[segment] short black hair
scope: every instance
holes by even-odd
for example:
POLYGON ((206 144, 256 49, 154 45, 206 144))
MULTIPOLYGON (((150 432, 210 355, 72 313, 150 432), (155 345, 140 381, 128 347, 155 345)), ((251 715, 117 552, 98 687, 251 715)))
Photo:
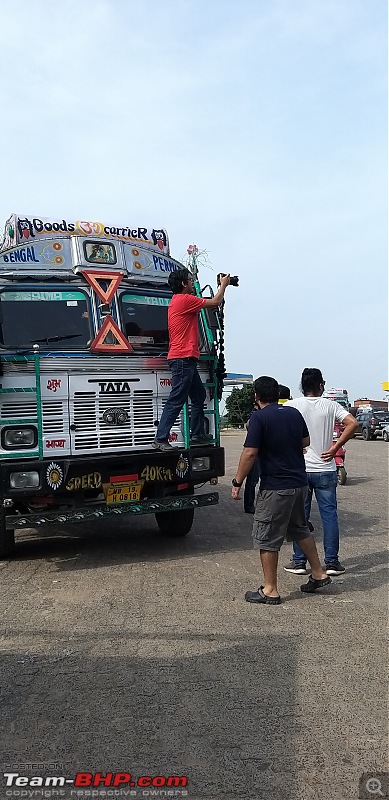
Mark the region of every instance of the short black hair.
POLYGON ((170 273, 168 280, 168 284, 174 295, 182 292, 183 288, 183 283, 187 285, 189 277, 193 277, 189 269, 183 267, 180 269, 170 273))
POLYGON ((302 373, 300 388, 304 395, 308 393, 320 391, 320 387, 325 385, 322 374, 321 370, 314 368, 305 368, 302 373))
POLYGON ((284 385, 280 384, 279 385, 279 399, 287 400, 291 399, 290 392, 290 388, 284 385))
POLYGON ((255 392, 260 402, 265 403, 277 403, 279 398, 279 387, 278 383, 274 378, 267 376, 261 376, 255 380, 254 384, 255 392))

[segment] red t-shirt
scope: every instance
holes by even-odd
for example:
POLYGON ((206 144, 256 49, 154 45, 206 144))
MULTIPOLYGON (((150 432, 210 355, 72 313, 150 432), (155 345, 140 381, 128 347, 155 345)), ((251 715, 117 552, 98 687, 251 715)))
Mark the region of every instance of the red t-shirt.
POLYGON ((169 349, 168 354, 168 360, 179 358, 185 358, 192 357, 199 358, 198 324, 198 314, 200 310, 205 304, 206 300, 191 294, 174 294, 168 308, 169 349))

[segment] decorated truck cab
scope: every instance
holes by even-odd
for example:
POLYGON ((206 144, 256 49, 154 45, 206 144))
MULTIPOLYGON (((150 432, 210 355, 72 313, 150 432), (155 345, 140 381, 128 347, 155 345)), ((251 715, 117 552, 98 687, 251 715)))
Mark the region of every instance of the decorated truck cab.
MULTIPOLYGON (((171 295, 167 282, 170 272, 183 266, 170 256, 168 235, 163 229, 106 226, 97 222, 54 220, 12 214, 7 221, 0 249, 0 558, 14 553, 15 531, 116 515, 154 514, 161 533, 177 536, 190 532, 196 507, 217 504, 219 495, 214 491, 195 493, 196 485, 215 484, 224 471, 224 450, 220 447, 219 404, 223 373, 223 325, 218 313, 202 310, 199 318, 200 356, 199 371, 207 393, 204 409, 210 442, 203 446, 190 447, 190 407, 186 405, 171 430, 170 441, 174 449, 168 452, 154 451, 152 445, 159 419, 170 391, 171 377, 167 361, 168 339, 167 310, 171 295)), ((202 294, 196 279, 196 292, 202 294)))
POLYGON ((323 392, 323 397, 337 401, 341 405, 349 412, 351 405, 349 401, 348 391, 346 389, 334 388, 329 388, 323 392))

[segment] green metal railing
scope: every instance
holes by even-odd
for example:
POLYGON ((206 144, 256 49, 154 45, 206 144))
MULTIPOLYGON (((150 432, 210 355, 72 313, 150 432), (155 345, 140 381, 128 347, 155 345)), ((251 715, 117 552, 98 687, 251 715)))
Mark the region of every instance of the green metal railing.
MULTIPOLYGON (((220 424, 219 401, 217 392, 218 388, 216 375, 217 359, 214 355, 200 354, 200 362, 212 362, 213 367, 212 372, 213 380, 209 380, 204 384, 205 388, 211 389, 211 395, 214 404, 214 408, 205 410, 204 414, 208 416, 214 416, 215 424, 215 436, 212 443, 220 446, 220 424)), ((186 402, 183 409, 183 425, 185 448, 189 448, 190 444, 190 436, 189 411, 188 402, 186 402)), ((211 351, 214 344, 214 337, 209 327, 205 313, 201 310, 201 317, 208 345, 211 351)), ((201 297, 201 288, 198 280, 194 280, 194 284, 197 296, 201 297)))
MULTIPOLYGON (((43 434, 40 377, 40 365, 39 352, 35 352, 30 355, 1 355, 2 363, 34 362, 35 382, 35 386, 22 388, 12 388, 0 389, 0 395, 20 393, 34 393, 36 397, 37 415, 31 418, 5 419, 0 419, 0 425, 20 425, 33 424, 37 426, 37 436, 38 454, 39 460, 43 460, 43 434)), ((0 454, 0 459, 11 458, 28 458, 37 455, 31 451, 25 452, 14 451, 0 454)))

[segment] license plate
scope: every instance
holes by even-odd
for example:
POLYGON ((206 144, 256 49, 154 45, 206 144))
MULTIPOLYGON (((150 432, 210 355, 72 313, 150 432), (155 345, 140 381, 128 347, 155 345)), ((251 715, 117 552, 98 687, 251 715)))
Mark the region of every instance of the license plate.
POLYGON ((134 502, 140 500, 140 495, 143 482, 139 480, 139 482, 108 484, 105 485, 105 499, 107 504, 114 504, 134 502))

